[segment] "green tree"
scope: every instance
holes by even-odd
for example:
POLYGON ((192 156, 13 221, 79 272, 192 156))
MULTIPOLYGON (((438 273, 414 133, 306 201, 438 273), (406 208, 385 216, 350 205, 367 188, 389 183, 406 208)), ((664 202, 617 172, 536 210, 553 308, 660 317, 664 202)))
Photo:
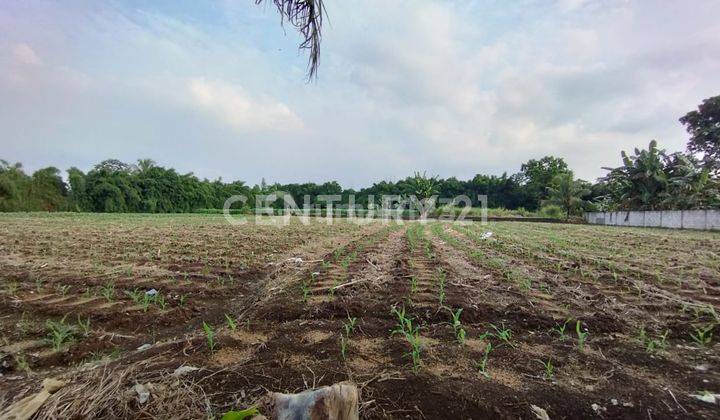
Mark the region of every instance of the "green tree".
POLYGON ((716 177, 720 175, 720 95, 706 99, 699 105, 697 110, 692 111, 680 118, 680 122, 685 125, 688 132, 691 136, 686 147, 690 153, 698 154, 702 154, 703 166, 711 172, 716 177))
POLYGON ((526 189, 529 200, 528 207, 531 209, 536 209, 542 201, 548 197, 548 190, 556 176, 561 174, 572 173, 564 159, 552 156, 546 156, 538 160, 532 159, 525 163, 521 166, 520 179, 526 189))
POLYGON ((572 173, 562 173, 555 176, 548 190, 548 198, 545 202, 548 204, 554 204, 560 206, 565 212, 568 219, 571 214, 575 214, 581 209, 583 202, 582 196, 590 194, 590 190, 585 182, 581 180, 575 180, 572 173))

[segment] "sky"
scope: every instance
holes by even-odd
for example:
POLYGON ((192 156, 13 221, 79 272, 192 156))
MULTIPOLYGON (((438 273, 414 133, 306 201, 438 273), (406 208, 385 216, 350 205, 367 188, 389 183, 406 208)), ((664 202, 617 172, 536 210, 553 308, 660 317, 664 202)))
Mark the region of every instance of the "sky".
POLYGON ((272 5, 255 5, 254 0, 64 1, 4 0, 0 4, 0 159, 22 162, 28 172, 51 165, 64 170, 72 166, 87 170, 104 159, 115 158, 129 163, 145 157, 183 173, 192 172, 201 178, 281 183, 338 181, 345 187, 359 188, 381 180, 399 180, 418 170, 443 177, 471 178, 476 174, 516 173, 523 161, 548 155, 563 156, 577 176, 591 181, 605 173, 601 168, 620 165, 619 151, 646 146, 652 138, 669 151, 683 150, 688 137, 678 119, 706 98, 720 94, 720 2, 716 0, 523 0, 519 1, 381 0, 328 0, 318 80, 306 82, 307 56, 296 49, 301 37, 290 27, 283 28, 272 5))

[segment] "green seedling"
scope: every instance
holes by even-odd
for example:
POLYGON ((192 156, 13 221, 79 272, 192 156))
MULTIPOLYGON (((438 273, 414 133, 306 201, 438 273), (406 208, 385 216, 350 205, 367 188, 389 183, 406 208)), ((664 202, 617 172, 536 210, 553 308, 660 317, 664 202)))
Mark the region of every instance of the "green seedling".
POLYGON ((206 336, 207 346, 211 353, 214 353, 216 347, 215 338, 215 332, 211 326, 205 322, 203 320, 203 324, 202 327, 204 331, 206 336))
POLYGON ((111 281, 105 285, 101 287, 101 294, 108 302, 112 302, 115 292, 114 285, 111 281))
POLYGON ((155 295, 154 299, 155 303, 159 306, 161 310, 165 310, 167 306, 166 300, 162 294, 159 293, 155 295))
POLYGON ((416 277, 415 276, 411 276, 410 281, 410 292, 412 293, 416 293, 418 290, 418 281, 416 277))
POLYGON ((237 323, 232 317, 227 314, 225 314, 226 322, 231 331, 235 331, 237 328, 237 323))
POLYGON ((46 325, 52 346, 55 351, 61 350, 64 344, 71 341, 73 337, 73 328, 65 322, 66 317, 64 317, 59 321, 47 320, 46 325))
POLYGON ((340 336, 340 340, 341 356, 343 360, 346 360, 346 355, 348 344, 348 340, 341 332, 340 336))
POLYGON ((357 318, 355 317, 351 317, 348 313, 347 317, 348 321, 343 324, 346 335, 348 337, 353 334, 357 323, 357 318))
POLYGON ((589 332, 585 331, 583 331, 581 325, 581 321, 577 320, 576 323, 576 332, 578 339, 578 347, 581 352, 584 348, 585 343, 588 335, 589 335, 589 332))
POLYGON ((480 373, 487 378, 490 378, 490 374, 487 370, 487 367, 489 355, 492 350, 492 344, 488 342, 485 348, 483 357, 481 361, 476 363, 479 373, 480 373))
POLYGON ((83 321, 78 314, 77 321, 78 327, 80 328, 83 334, 83 336, 88 337, 90 334, 90 318, 88 318, 84 321, 83 321))
POLYGON ((461 314, 463 309, 461 308, 454 312, 448 308, 450 312, 452 319, 452 324, 456 338, 459 344, 464 344, 466 337, 466 331, 462 327, 460 319, 461 314))
POLYGON ((504 326, 504 324, 499 328, 493 324, 490 325, 496 331, 490 334, 503 342, 503 343, 508 345, 514 348, 515 344, 512 341, 512 331, 504 326))
POLYGON ((716 325, 712 324, 704 328, 700 327, 694 327, 694 333, 689 333, 694 342, 699 346, 703 348, 707 347, 711 344, 712 338, 712 331, 716 325))
POLYGON ((135 304, 139 304, 142 300, 144 295, 144 292, 136 288, 131 291, 126 291, 124 292, 127 296, 131 298, 131 299, 135 304))
POLYGON ((545 370, 544 375, 546 379, 550 380, 553 378, 554 374, 554 367, 552 363, 552 360, 550 359, 546 362, 540 359, 536 360, 541 363, 543 366, 545 370))
POLYGON ((569 323, 570 319, 567 319, 562 325, 558 324, 553 328, 553 331, 557 332, 559 335, 561 340, 565 340, 567 336, 566 332, 568 321, 569 323))

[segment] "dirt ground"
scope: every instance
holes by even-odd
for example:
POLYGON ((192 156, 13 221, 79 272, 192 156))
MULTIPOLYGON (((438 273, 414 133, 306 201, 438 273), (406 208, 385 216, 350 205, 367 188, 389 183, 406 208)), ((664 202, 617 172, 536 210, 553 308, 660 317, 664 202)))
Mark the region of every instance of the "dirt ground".
POLYGON ((294 392, 348 380, 360 386, 362 418, 537 418, 543 410, 551 418, 720 418, 719 404, 699 400, 720 392, 720 355, 714 339, 720 295, 720 233, 513 222, 459 225, 447 223, 355 224, 337 219, 331 226, 318 218, 305 225, 295 218, 289 226, 246 224, 232 227, 219 215, 163 215, 3 214, 0 223, 0 408, 39 390, 43 377, 63 378, 69 382, 42 406, 38 418, 220 417, 225 411, 253 406, 267 391, 294 392), (151 398, 141 405, 133 388, 137 383, 147 385, 151 398), (199 368, 179 376, 172 373, 180 366, 199 368))

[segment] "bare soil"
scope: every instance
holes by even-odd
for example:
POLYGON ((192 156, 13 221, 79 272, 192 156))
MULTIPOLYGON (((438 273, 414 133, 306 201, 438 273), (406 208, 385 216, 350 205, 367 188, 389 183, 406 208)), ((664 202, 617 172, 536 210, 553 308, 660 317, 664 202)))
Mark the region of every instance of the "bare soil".
POLYGON ((38 390, 42 378, 52 376, 68 379, 70 384, 49 399, 38 417, 206 417, 255 404, 267 391, 294 392, 350 379, 361 388, 361 413, 364 418, 536 418, 532 405, 545 410, 550 418, 719 418, 718 405, 698 400, 689 394, 720 393, 720 357, 713 337, 700 345, 697 332, 716 325, 720 287, 720 237, 718 233, 613 228, 577 225, 506 223, 455 225, 440 223, 370 224, 361 226, 341 221, 327 226, 322 219, 280 227, 249 224, 232 227, 216 216, 0 215, 0 346, 0 407, 38 390), (421 344, 419 364, 413 369, 409 343, 402 334, 393 333, 399 324, 393 309, 403 309, 419 329, 421 344), (49 339, 48 321, 61 322, 71 329, 70 338, 55 349, 49 339), (136 383, 153 383, 151 400, 141 406, 131 388, 136 383), (165 299, 148 303, 132 298, 154 288, 165 299), (215 348, 211 350, 202 326, 205 322, 215 331, 215 348), (200 368, 177 379, 171 373, 182 365, 200 368), (451 313, 461 309, 460 325, 453 327, 451 313), (484 373, 478 368, 491 344, 484 373), (588 336, 581 344, 576 328, 588 336), (458 328, 464 329, 465 339, 458 339, 458 328), (87 332, 80 324, 89 321, 87 332))

